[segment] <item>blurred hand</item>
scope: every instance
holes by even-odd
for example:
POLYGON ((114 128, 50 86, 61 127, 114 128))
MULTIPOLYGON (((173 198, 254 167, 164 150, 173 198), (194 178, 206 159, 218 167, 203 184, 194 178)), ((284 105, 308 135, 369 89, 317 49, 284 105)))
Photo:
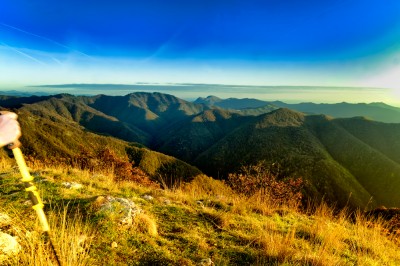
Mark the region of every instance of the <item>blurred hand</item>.
MULTIPOLYGON (((20 142, 18 140, 21 135, 20 125, 19 124, 17 120, 18 115, 12 112, 5 111, 1 111, 0 114, 0 147, 13 143, 16 144, 20 142)), ((11 147, 9 148, 14 148, 15 145, 11 147)))

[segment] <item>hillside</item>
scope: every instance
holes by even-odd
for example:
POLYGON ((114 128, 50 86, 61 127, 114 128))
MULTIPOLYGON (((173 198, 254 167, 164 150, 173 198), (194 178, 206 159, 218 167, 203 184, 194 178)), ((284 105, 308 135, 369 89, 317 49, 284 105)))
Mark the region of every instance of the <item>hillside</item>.
POLYGON ((101 95, 94 97, 90 97, 83 98, 87 105, 108 115, 115 117, 119 120, 129 124, 135 126, 149 134, 153 135, 161 128, 172 123, 176 123, 189 116, 197 114, 206 109, 210 109, 202 105, 191 103, 180 99, 171 95, 158 93, 134 93, 124 96, 109 96, 101 95))
POLYGON ((164 133, 157 135, 158 145, 152 146, 157 150, 170 154, 192 163, 196 157, 216 142, 244 123, 246 123, 249 119, 240 115, 224 110, 214 109, 216 110, 207 110, 177 125, 175 124, 162 131, 164 133))
POLYGON ((288 104, 276 102, 271 103, 281 107, 288 108, 302 112, 312 114, 323 114, 331 116, 338 118, 348 118, 360 116, 366 117, 372 120, 389 123, 400 123, 400 108, 395 107, 383 104, 375 103, 366 104, 364 103, 352 104, 348 103, 326 104, 305 103, 295 104, 288 104))
POLYGON ((194 103, 200 104, 204 104, 210 106, 217 106, 221 108, 228 109, 238 110, 242 109, 257 108, 265 106, 267 102, 255 99, 246 98, 242 99, 233 98, 223 99, 219 98, 215 96, 209 96, 205 98, 201 97, 194 101, 194 103))
MULTIPOLYGON (((115 177, 106 172, 97 171, 91 172, 55 165, 47 168, 31 166, 31 171, 45 204, 45 211, 50 221, 52 241, 63 265, 83 266, 112 265, 182 265, 186 266, 203 265, 394 265, 400 265, 399 238, 386 221, 367 216, 360 212, 350 214, 345 211, 335 212, 324 204, 303 210, 288 205, 278 206, 257 197, 244 197, 237 194, 223 183, 204 176, 199 176, 185 185, 173 190, 163 190, 127 181, 114 182, 115 177), (81 187, 68 187, 72 183, 81 187)), ((27 204, 25 194, 18 180, 20 176, 11 166, 0 168, 0 193, 1 237, 6 237, 19 247, 12 252, 8 250, 0 254, 0 263, 4 265, 56 265, 50 249, 41 235, 33 211, 27 204)), ((1 242, 1 251, 11 241, 1 242)))
MULTIPOLYGON (((188 164, 194 165, 207 174, 216 178, 224 178, 246 165, 254 165, 261 162, 268 166, 278 167, 280 178, 292 178, 301 177, 307 181, 306 194, 312 199, 322 199, 343 206, 349 203, 351 207, 365 207, 370 204, 369 208, 377 205, 400 206, 400 199, 397 192, 399 188, 399 166, 400 150, 398 138, 400 131, 400 124, 387 124, 362 118, 333 119, 324 115, 307 115, 288 109, 276 109, 271 106, 260 107, 269 113, 258 115, 256 109, 228 110, 188 102, 170 95, 155 93, 134 93, 124 96, 83 96, 61 95, 29 98, 2 97, 1 105, 18 110, 24 128, 30 128, 29 132, 24 133, 24 141, 28 155, 34 156, 39 160, 49 160, 49 158, 77 158, 81 144, 87 149, 97 150, 104 146, 122 146, 128 144, 107 144, 111 136, 142 145, 187 162, 176 161, 186 169, 193 169, 188 164), (242 110, 251 112, 246 114, 242 110), (92 133, 103 134, 98 136, 92 133)), ((393 111, 394 109, 381 104, 371 105, 393 111)), ((121 156, 128 156, 125 148, 119 148, 121 156)), ((162 167, 166 171, 173 172, 172 167, 162 167)), ((134 156, 130 156, 130 160, 137 161, 134 156)), ((214 103, 221 99, 211 98, 214 103)), ((150 171, 153 175, 158 171, 150 171)))
MULTIPOLYGON (((310 181, 309 193, 319 198, 323 196, 327 200, 332 200, 344 205, 347 201, 354 206, 366 206, 372 196, 375 203, 388 206, 399 206, 400 199, 395 191, 400 188, 400 165, 391 159, 397 151, 393 149, 377 149, 378 142, 370 146, 347 131, 339 125, 345 123, 349 126, 359 119, 341 120, 337 121, 324 116, 308 116, 285 109, 281 109, 268 114, 260 116, 258 120, 241 127, 223 138, 194 160, 196 164, 208 174, 224 176, 243 165, 252 164, 261 161, 265 161, 269 164, 277 163, 281 166, 285 176, 300 176, 310 181)), ((385 124, 364 120, 368 129, 375 133, 387 128, 385 124)), ((392 139, 386 139, 380 138, 380 142, 385 142, 387 147, 392 139)), ((397 130, 389 134, 395 134, 400 129, 400 125, 390 125, 397 130)))
MULTIPOLYGON (((111 166, 112 163, 118 163, 132 165, 141 169, 152 179, 157 181, 161 178, 173 183, 182 180, 190 180, 201 173, 198 169, 176 158, 152 151, 137 143, 130 143, 108 136, 102 136, 88 131, 72 119, 66 118, 53 112, 46 112, 52 109, 45 109, 37 115, 35 112, 29 112, 32 106, 26 106, 29 108, 21 108, 17 111, 23 134, 20 141, 23 143, 22 151, 32 163, 36 163, 40 165, 57 164, 61 166, 75 165, 76 166, 80 165, 82 161, 88 161, 86 166, 90 168, 100 163, 100 158, 95 157, 109 150, 113 161, 108 162, 111 166), (85 160, 85 156, 91 157, 85 160), (89 163, 91 159, 94 163, 89 163)), ((9 160, 3 150, 0 154, 2 160, 9 160)), ((59 109, 60 114, 69 114, 68 112, 64 113, 59 109)), ((107 162, 103 163, 107 166, 107 162)))
MULTIPOLYGON (((300 177, 306 180, 303 196, 310 205, 302 205, 301 198, 279 193, 276 199, 267 190, 261 189, 249 195, 239 192, 247 185, 245 177, 238 175, 239 189, 229 185, 231 181, 223 182, 201 174, 200 170, 178 159, 150 150, 139 143, 127 142, 110 136, 98 135, 85 127, 85 123, 91 123, 95 117, 103 122, 97 125, 108 127, 112 122, 130 125, 135 133, 147 129, 121 120, 104 109, 95 108, 96 97, 76 97, 69 95, 60 95, 46 99, 37 99, 27 104, 20 101, 15 107, 23 130, 22 147, 35 182, 43 199, 52 230, 52 238, 63 265, 299 265, 399 265, 398 209, 386 210, 393 213, 389 221, 374 218, 373 212, 352 211, 352 207, 371 208, 376 205, 394 206, 398 202, 399 180, 399 142, 400 124, 387 124, 362 118, 336 119, 322 115, 308 115, 288 109, 280 109, 258 116, 245 116, 224 109, 186 109, 184 102, 171 109, 165 106, 156 113, 159 103, 148 106, 150 95, 135 104, 167 119, 166 113, 184 108, 181 120, 151 124, 158 130, 150 136, 157 141, 158 149, 196 163, 201 169, 220 178, 239 169, 243 165, 262 163, 272 166, 277 178, 275 186, 283 191, 281 180, 300 177), (310 202, 307 197, 322 198, 336 206, 350 207, 340 210, 310 202)), ((0 246, 17 242, 21 249, 13 253, 0 252, 0 264, 13 265, 55 265, 50 251, 39 231, 33 210, 29 208, 14 161, 1 151, 0 178, 0 232, 2 237, 7 236, 8 242, 0 242, 0 246)), ((135 99, 142 96, 129 95, 135 99)), ((385 208, 377 211, 385 213, 385 208)))
POLYGON ((305 125, 308 116, 285 109, 281 109, 269 114, 261 116, 253 122, 241 127, 218 142, 197 158, 195 163, 208 174, 224 176, 243 165, 254 164, 260 161, 270 165, 278 164, 282 171, 281 175, 288 177, 301 177, 309 181, 310 186, 307 187, 308 196, 335 202, 342 206, 349 202, 351 206, 366 206, 371 196, 357 181, 355 177, 341 165, 333 159, 316 136, 305 125), (349 200, 350 193, 352 196, 349 200))
POLYGON ((64 94, 50 96, 34 97, 17 97, 5 96, 0 99, 0 106, 6 108, 20 108, 36 115, 60 122, 67 122, 72 120, 91 131, 120 138, 127 141, 139 142, 147 146, 151 146, 154 136, 159 133, 160 128, 177 123, 210 108, 203 105, 195 104, 182 100, 171 95, 156 93, 134 93, 124 96, 108 96, 104 95, 92 96, 75 96, 64 94))
POLYGON ((221 99, 214 96, 209 96, 205 98, 198 98, 194 103, 200 103, 211 107, 213 106, 228 109, 241 111, 247 109, 247 113, 250 110, 257 114, 267 113, 273 109, 285 108, 309 114, 322 114, 338 118, 350 118, 360 116, 366 117, 373 120, 389 123, 400 123, 400 108, 395 107, 382 103, 373 103, 367 104, 363 103, 353 104, 349 103, 325 104, 305 103, 293 104, 289 104, 279 101, 263 101, 255 99, 239 99, 235 98, 221 99), (262 108, 264 108, 268 107, 268 109, 263 112, 262 108))

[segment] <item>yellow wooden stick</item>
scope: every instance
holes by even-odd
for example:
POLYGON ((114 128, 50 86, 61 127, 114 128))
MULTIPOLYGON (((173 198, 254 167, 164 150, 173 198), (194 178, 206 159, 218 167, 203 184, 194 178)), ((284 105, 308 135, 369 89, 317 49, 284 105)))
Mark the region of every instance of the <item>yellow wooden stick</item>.
POLYGON ((19 168, 22 177, 21 181, 24 183, 25 189, 28 193, 32 202, 33 206, 32 207, 36 212, 40 222, 43 232, 47 232, 50 230, 48 222, 43 209, 44 206, 36 187, 33 182, 33 178, 30 174, 24 158, 20 148, 17 147, 12 149, 14 156, 19 168))

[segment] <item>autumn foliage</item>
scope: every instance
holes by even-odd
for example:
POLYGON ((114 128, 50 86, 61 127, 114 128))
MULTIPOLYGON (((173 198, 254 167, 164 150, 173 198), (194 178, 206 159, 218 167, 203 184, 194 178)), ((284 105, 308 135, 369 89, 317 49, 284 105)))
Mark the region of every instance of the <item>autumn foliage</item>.
POLYGON ((139 168, 134 166, 129 160, 128 158, 124 158, 120 157, 112 150, 108 148, 105 148, 92 152, 82 148, 80 155, 75 158, 74 162, 75 166, 83 170, 95 171, 100 172, 111 172, 115 178, 115 181, 132 181, 140 184, 154 186, 158 186, 155 182, 151 181, 149 176, 139 168))
POLYGON ((281 205, 286 204, 284 205, 298 206, 302 199, 302 190, 304 186, 304 181, 300 178, 295 179, 291 178, 289 179, 279 178, 279 173, 273 170, 273 165, 269 167, 262 163, 256 164, 258 165, 245 166, 241 168, 239 172, 229 174, 227 181, 228 185, 237 192, 245 196, 250 197, 257 194, 261 196, 265 200, 267 200, 274 204, 281 205))

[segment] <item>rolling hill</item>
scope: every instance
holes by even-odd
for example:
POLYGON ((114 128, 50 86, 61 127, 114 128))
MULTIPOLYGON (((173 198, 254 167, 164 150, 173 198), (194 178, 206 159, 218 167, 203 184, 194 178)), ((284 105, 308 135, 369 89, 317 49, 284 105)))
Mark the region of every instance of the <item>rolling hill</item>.
MULTIPOLYGON (((174 159, 176 163, 162 169, 167 169, 184 167, 184 172, 200 173, 188 164, 194 165, 207 174, 217 178, 225 178, 228 174, 238 170, 242 166, 262 162, 268 165, 279 165, 281 177, 301 177, 307 181, 306 193, 310 198, 324 199, 342 206, 347 205, 364 208, 372 200, 371 205, 400 206, 400 198, 397 192, 400 188, 400 124, 387 124, 360 117, 335 119, 325 115, 311 115, 285 108, 278 109, 279 102, 255 108, 235 110, 213 107, 209 104, 191 103, 170 95, 158 93, 133 93, 125 96, 83 96, 61 95, 37 97, 1 97, 0 106, 13 108, 19 112, 24 131, 24 141, 28 153, 41 159, 52 157, 65 157, 72 158, 79 153, 79 148, 82 143, 94 149, 105 145, 118 146, 122 156, 127 156, 126 149, 128 144, 111 136, 130 142, 140 143, 152 149, 177 158, 185 162, 174 159)), ((339 110, 343 105, 350 106, 347 115, 357 109, 368 110, 377 116, 381 115, 380 111, 397 112, 397 108, 379 104, 357 105, 339 104, 328 107, 339 110), (378 108, 376 114, 372 111, 378 108)), ((137 150, 130 160, 141 161, 141 156, 150 154, 144 164, 150 166, 153 161, 162 162, 166 156, 148 151, 137 150)), ((224 101, 214 97, 207 99, 214 104, 224 101)), ((251 101, 252 107, 256 107, 259 101, 251 101)), ((312 107, 325 105, 307 104, 312 107)))
POLYGON ((393 124, 391 133, 387 133, 387 124, 364 120, 363 128, 358 130, 353 129, 356 133, 347 130, 342 124, 350 128, 353 123, 359 122, 360 118, 336 120, 325 116, 309 116, 286 109, 280 109, 270 113, 259 116, 257 120, 240 127, 220 140, 196 158, 194 164, 198 166, 208 174, 215 176, 224 176, 243 165, 254 164, 261 161, 265 161, 270 164, 277 163, 282 166, 285 176, 300 176, 310 181, 308 194, 317 197, 324 197, 328 200, 332 199, 344 205, 348 200, 351 205, 365 206, 372 196, 376 203, 388 206, 400 206, 400 197, 396 192, 400 187, 400 165, 393 158, 400 155, 398 150, 386 148, 376 148, 383 142, 388 148, 395 135, 399 136, 400 124, 393 124), (361 135, 364 131, 377 132, 382 132, 382 136, 391 134, 392 138, 376 140, 369 136, 370 145, 357 137, 357 133, 361 135))
MULTIPOLYGON (((139 167, 152 178, 156 180, 161 177, 166 179, 189 180, 202 173, 200 170, 176 158, 153 151, 136 142, 128 142, 111 136, 107 136, 96 134, 84 127, 83 121, 87 118, 98 116, 105 127, 100 130, 112 127, 114 121, 116 124, 115 118, 109 117, 98 111, 89 109, 78 105, 70 105, 70 102, 66 102, 62 100, 64 96, 57 96, 44 101, 31 104, 26 104, 19 108, 13 110, 18 113, 21 126, 23 133, 21 140, 23 144, 22 150, 28 159, 32 159, 37 162, 48 163, 54 165, 74 164, 81 157, 82 153, 92 155, 104 150, 108 149, 124 162, 129 162, 135 167, 139 167)), ((1 160, 7 160, 7 154, 1 149, 0 156, 1 160)), ((93 119, 87 119, 88 122, 93 122, 93 119)))

